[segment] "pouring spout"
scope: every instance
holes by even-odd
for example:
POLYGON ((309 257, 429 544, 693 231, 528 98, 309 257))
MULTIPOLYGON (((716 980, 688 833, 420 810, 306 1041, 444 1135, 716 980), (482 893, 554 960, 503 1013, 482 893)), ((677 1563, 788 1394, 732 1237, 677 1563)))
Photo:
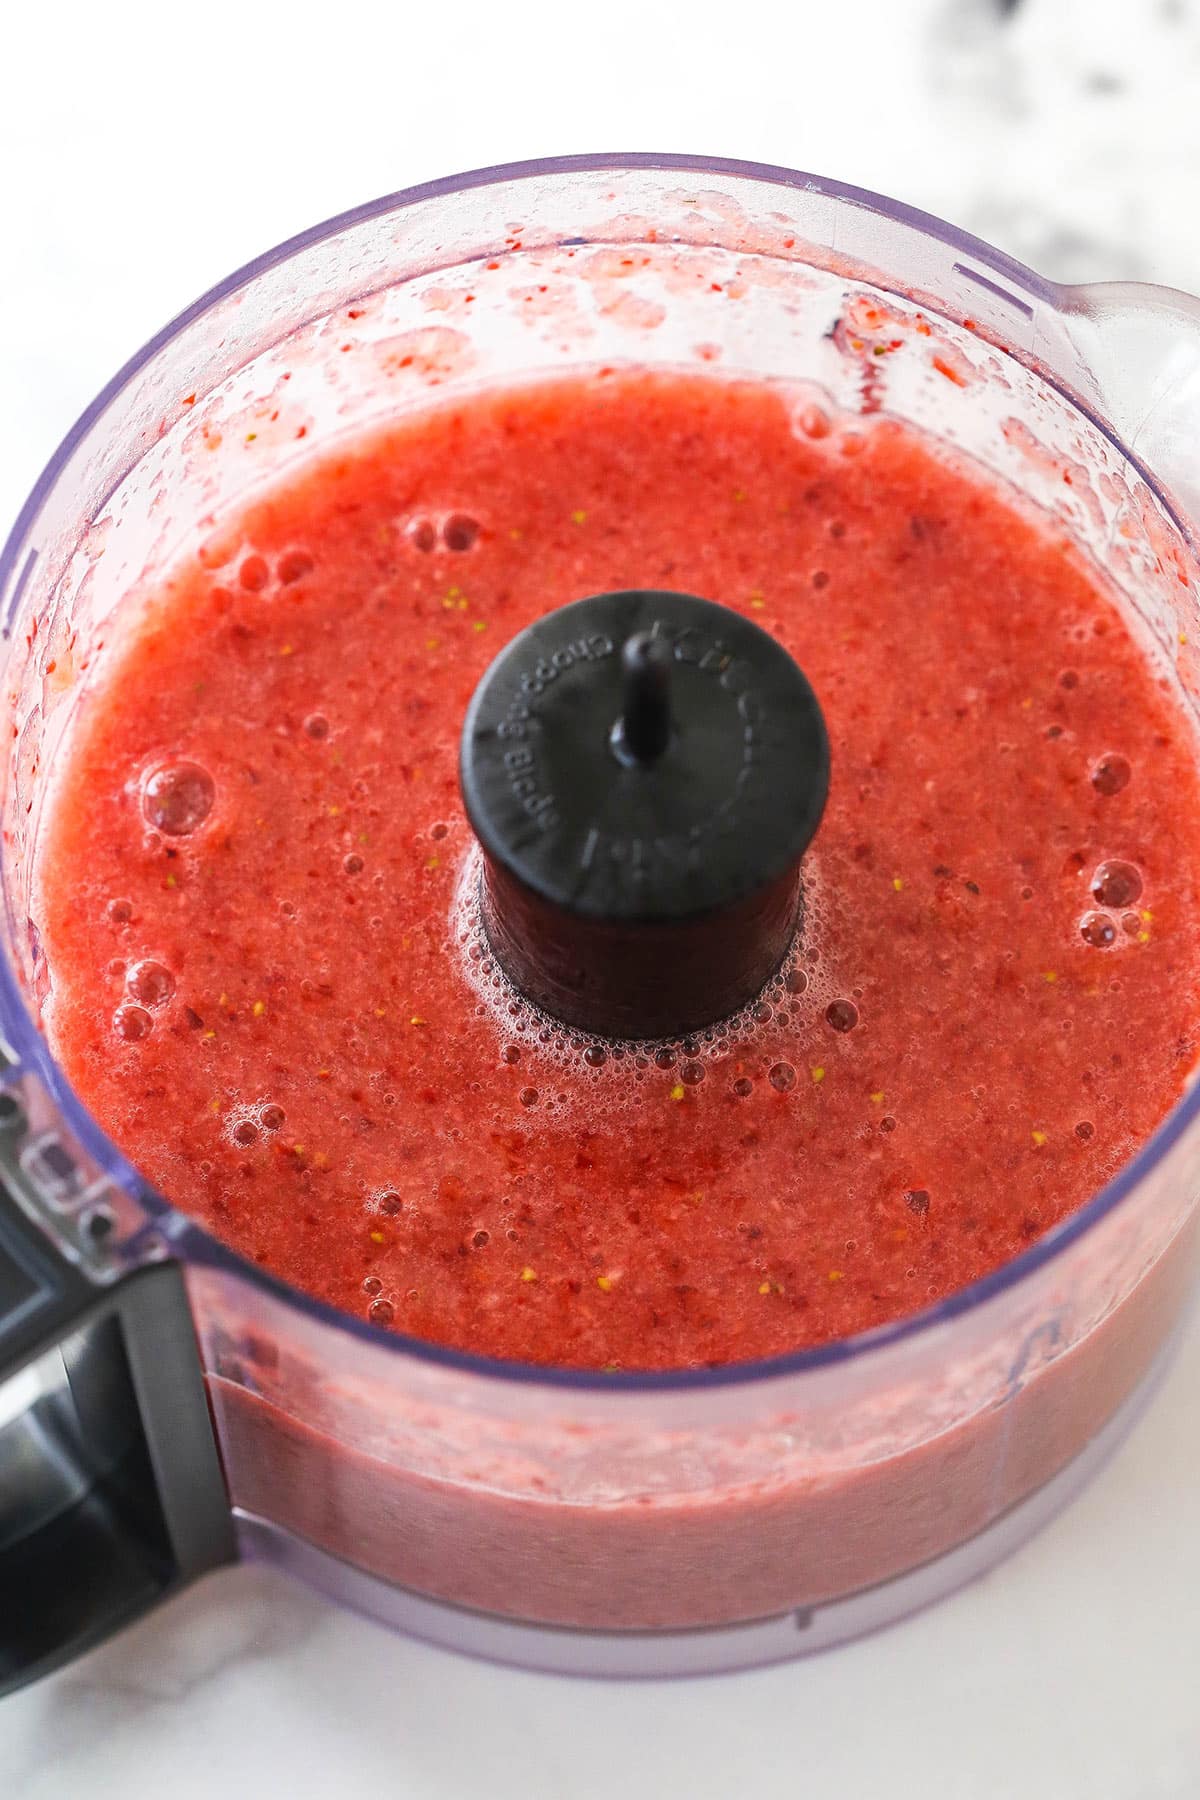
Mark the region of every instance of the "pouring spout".
POLYGON ((1200 539, 1200 298, 1174 289, 1143 283, 1114 282, 1084 285, 1063 290, 1061 306, 1065 331, 1095 384, 1091 398, 1125 444, 1147 466, 1200 539))

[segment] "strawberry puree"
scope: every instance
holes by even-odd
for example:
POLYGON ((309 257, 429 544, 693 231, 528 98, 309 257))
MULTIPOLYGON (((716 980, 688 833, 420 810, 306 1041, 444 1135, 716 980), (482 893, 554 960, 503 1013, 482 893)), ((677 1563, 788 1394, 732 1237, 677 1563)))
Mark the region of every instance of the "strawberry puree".
MULTIPOLYGON (((594 1629, 641 1630, 711 1626, 827 1604, 930 1562, 980 1533, 1078 1457, 1152 1369, 1196 1280, 1196 1215, 1119 1307, 1074 1348, 1031 1372, 1026 1359, 1056 1329, 1048 1321, 1015 1353, 999 1403, 967 1408, 949 1430, 864 1458, 851 1430, 840 1464, 779 1461, 768 1475, 738 1465, 754 1463, 752 1430, 736 1438, 723 1465, 715 1431, 654 1455, 643 1451, 626 1492, 614 1495, 592 1460, 591 1493, 581 1493, 574 1462, 588 1460, 591 1432, 573 1421, 574 1396, 550 1407, 532 1446, 513 1441, 505 1459, 458 1458, 432 1434, 417 1466, 397 1461, 379 1446, 393 1420, 423 1411, 404 1398, 405 1375, 375 1396, 361 1434, 308 1423, 339 1411, 337 1379, 289 1358, 279 1367, 251 1337, 221 1352, 210 1388, 234 1503, 374 1575, 453 1603, 500 1615, 594 1629), (558 1459, 539 1440, 557 1437, 558 1459)), ((760 1434, 786 1446, 796 1414, 770 1417, 769 1404, 760 1434)), ((193 1282, 202 1309, 209 1287, 202 1273, 193 1282)))
POLYGON ((494 1356, 593 1368, 696 1368, 811 1346, 903 1316, 1005 1263, 1093 1194, 1176 1102, 1195 1060, 1200 1002, 1200 803, 1191 726, 1172 688, 1067 541, 886 418, 849 433, 777 389, 703 377, 612 374, 476 396, 351 445, 227 518, 147 603, 138 629, 108 653, 74 727, 40 850, 39 920, 53 982, 46 1016, 54 1050, 84 1101, 152 1182, 236 1249, 294 1285, 385 1327, 494 1356), (813 681, 829 723, 833 776, 828 812, 807 859, 804 939, 756 1008, 724 1030, 672 1045, 598 1045, 545 1024, 499 983, 474 916, 472 846, 457 794, 457 736, 474 683, 503 642, 541 612, 593 592, 640 585, 687 590, 744 611, 782 639, 813 681))

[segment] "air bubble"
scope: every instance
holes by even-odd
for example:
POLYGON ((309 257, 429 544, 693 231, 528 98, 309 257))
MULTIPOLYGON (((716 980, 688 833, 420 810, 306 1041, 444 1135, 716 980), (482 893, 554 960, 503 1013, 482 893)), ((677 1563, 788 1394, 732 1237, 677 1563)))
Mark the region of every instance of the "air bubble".
POLYGON ((705 1079, 705 1070, 702 1063, 692 1058, 683 1063, 680 1072, 680 1076, 683 1083, 693 1086, 700 1084, 705 1079))
POLYGON ((314 569, 314 560, 306 551, 294 550, 284 554, 276 565, 278 578, 282 584, 289 585, 301 579, 314 569))
POLYGON ((131 901, 123 899, 114 899, 109 902, 106 911, 109 921, 114 924, 125 924, 131 920, 133 910, 131 901))
POLYGON ((113 1017, 113 1027, 119 1037, 128 1042, 137 1041, 147 1036, 152 1028, 152 1016, 143 1006, 124 1003, 115 1010, 113 1017))
POLYGON ((371 1297, 377 1295, 382 1291, 382 1281, 378 1276, 368 1275, 362 1281, 362 1291, 371 1297))
POLYGON ((345 873, 351 875, 360 873, 364 866, 364 861, 361 855, 354 853, 349 853, 344 857, 342 866, 345 873))
POLYGON ((839 1033, 846 1033, 853 1029, 860 1019, 858 1009, 851 1000, 838 999, 831 1002, 826 1009, 826 1018, 831 1027, 839 1033))
POLYGON ((789 994, 798 995, 804 993, 809 985, 809 977, 806 971, 799 969, 790 970, 785 979, 785 985, 789 994))
POLYGON ((608 1058, 603 1047, 597 1044, 587 1046, 583 1054, 585 1062, 591 1067, 596 1068, 602 1067, 608 1058))
POLYGON ((673 1067, 677 1059, 677 1054, 673 1049, 663 1047, 655 1053, 654 1062, 659 1069, 667 1070, 673 1067))
POLYGON ((1080 922, 1080 933, 1085 943, 1094 948, 1107 948, 1116 941, 1116 929, 1111 919, 1106 914, 1093 912, 1085 915, 1080 922))
POLYGON ((477 521, 467 514, 456 513, 447 518, 443 525, 442 535, 444 543, 449 550, 460 553, 470 550, 478 539, 480 527, 477 521))
POLYGON ((253 592, 261 591, 268 583, 270 574, 268 565, 261 555, 254 554, 244 559, 239 570, 239 580, 242 587, 253 592))
POLYGON ((753 1082, 745 1077, 739 1077, 733 1084, 733 1092, 740 1098, 749 1097, 753 1091, 753 1082))
POLYGON ((516 1064, 520 1059, 520 1050, 518 1046, 514 1045, 506 1045, 502 1050, 501 1055, 502 1061, 507 1064, 516 1064))
POLYGON ((433 551, 437 543, 437 530, 431 519, 421 517, 411 521, 406 530, 408 540, 415 549, 426 554, 433 551))
POLYGON ((1077 1138, 1082 1142, 1088 1142, 1094 1135, 1094 1125, 1088 1121, 1081 1121, 1076 1124, 1074 1131, 1077 1138))
POLYGON ((232 1129, 232 1137, 235 1144, 244 1147, 249 1146, 258 1140, 258 1130, 255 1124, 249 1120, 242 1120, 232 1129))
POLYGON ((394 1217, 402 1211, 402 1199, 395 1191, 387 1190, 380 1195, 378 1201, 378 1209, 383 1216, 394 1217))
POLYGON ((391 1324, 394 1318, 394 1308, 391 1302, 382 1298, 376 1298, 370 1306, 368 1315, 371 1322, 380 1326, 385 1326, 391 1324))
POLYGON ((210 814, 215 800, 215 785, 208 771, 193 761, 159 765, 144 778, 142 794, 142 809, 148 824, 169 836, 185 836, 195 831, 210 814))
POLYGON ((304 720, 304 731, 311 739, 318 740, 324 739, 329 733, 329 723, 326 717, 319 713, 313 713, 304 720))
POLYGON ((787 1092, 795 1086, 796 1080, 796 1071, 790 1063, 780 1062, 773 1065, 769 1072, 769 1079, 772 1086, 779 1092, 787 1092))
POLYGON ((536 1105, 538 1101, 538 1091, 531 1087, 522 1088, 519 1098, 522 1105, 528 1108, 536 1105))
POLYGON ((169 1001, 175 991, 175 979, 170 970, 160 962, 148 959, 136 963, 130 967, 126 975, 126 988, 131 997, 149 1007, 160 1007, 169 1001))
POLYGON ((486 1247, 490 1240, 490 1233, 485 1229, 480 1229, 473 1234, 472 1243, 475 1248, 480 1249, 486 1247))
POLYGON ((1114 908, 1123 908, 1135 903, 1142 895, 1143 883, 1140 871, 1131 863, 1118 860, 1110 860, 1099 865, 1093 877, 1091 891, 1096 900, 1103 906, 1114 908))
POLYGON ((801 410, 796 416, 796 423, 803 434, 815 440, 828 437, 832 429, 832 422, 827 412, 817 405, 809 405, 801 410))
POLYGON ((763 1000, 753 1006, 752 1016, 757 1023, 768 1023, 772 1017, 772 1007, 763 1000))
POLYGON ((443 822, 437 822, 430 827, 430 837, 435 840, 443 840, 448 834, 449 826, 443 822))
POLYGON ((1103 757, 1092 770, 1090 779, 1093 787, 1101 795, 1107 797, 1117 794, 1129 784, 1132 772, 1130 763, 1122 755, 1110 754, 1103 757))

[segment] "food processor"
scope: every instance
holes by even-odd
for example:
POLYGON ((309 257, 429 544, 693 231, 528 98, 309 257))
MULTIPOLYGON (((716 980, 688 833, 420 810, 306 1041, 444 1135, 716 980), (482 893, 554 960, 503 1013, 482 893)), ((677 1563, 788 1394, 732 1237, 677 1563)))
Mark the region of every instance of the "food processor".
MULTIPOLYGON (((139 352, 86 411, 38 481, 0 557, 8 750, 3 770, 0 1146, 0 1691, 63 1663, 205 1570, 239 1558, 273 1564, 368 1615, 446 1647, 553 1671, 628 1676, 724 1671, 798 1656, 894 1621, 988 1569, 1075 1495, 1131 1427, 1167 1360, 1195 1274, 1200 1099, 1192 1086, 1154 1135, 1091 1201, 1002 1269, 923 1311, 864 1335, 769 1360, 651 1375, 502 1363, 408 1338, 310 1299, 234 1253, 153 1191, 74 1096, 38 1025, 48 977, 31 906, 32 867, 50 772, 96 653, 123 625, 121 601, 211 532, 224 511, 347 434, 451 396, 575 368, 698 369, 789 384, 844 414, 888 414, 964 454, 1037 509, 1101 569, 1136 632, 1153 643, 1194 710, 1199 682, 1193 419, 1200 417, 1200 301, 1135 283, 1060 288, 972 237, 898 203, 811 175, 723 160, 619 153, 514 165, 435 182, 359 208, 284 243, 212 289, 139 352)), ((627 644, 631 755, 652 754, 657 677, 633 607, 627 644)), ((467 809, 486 846, 493 800, 465 767, 467 809)), ((621 1025, 620 956, 601 987, 621 1025)), ((816 790, 795 829, 801 849, 821 812, 816 790)))

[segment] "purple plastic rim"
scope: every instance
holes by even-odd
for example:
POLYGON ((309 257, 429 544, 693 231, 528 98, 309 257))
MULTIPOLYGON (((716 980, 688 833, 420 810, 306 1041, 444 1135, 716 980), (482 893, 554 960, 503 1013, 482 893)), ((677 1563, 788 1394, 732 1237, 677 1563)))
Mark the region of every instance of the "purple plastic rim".
MULTIPOLYGON (((325 1324, 403 1356, 495 1381, 589 1391, 695 1391, 773 1381, 869 1356, 973 1311, 1048 1265, 1122 1203, 1200 1117, 1200 1082, 1185 1095, 1132 1159, 1085 1205, 1014 1260, 941 1301, 891 1324, 815 1348, 711 1369, 601 1373, 482 1357, 379 1328, 301 1292, 233 1252, 152 1189, 74 1095, 26 1007, 10 958, 0 954, 0 1011, 19 1065, 39 1075, 80 1142, 137 1198, 183 1260, 227 1270, 325 1324)), ((227 276, 179 313, 126 362, 80 416, 43 469, 0 552, 0 592, 15 577, 27 538, 47 496, 76 447, 143 367, 200 315, 293 255, 370 218, 477 188, 576 172, 650 170, 731 175, 745 181, 804 191, 863 209, 909 227, 969 257, 1057 312, 1065 290, 986 242, 928 213, 864 189, 780 166, 676 153, 612 152, 549 158, 491 166, 410 187, 358 206, 294 235, 227 276)), ((1152 473, 1092 408, 1038 365, 1036 374, 1084 415, 1138 473, 1185 538, 1192 535, 1152 473)))

